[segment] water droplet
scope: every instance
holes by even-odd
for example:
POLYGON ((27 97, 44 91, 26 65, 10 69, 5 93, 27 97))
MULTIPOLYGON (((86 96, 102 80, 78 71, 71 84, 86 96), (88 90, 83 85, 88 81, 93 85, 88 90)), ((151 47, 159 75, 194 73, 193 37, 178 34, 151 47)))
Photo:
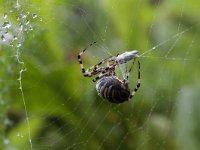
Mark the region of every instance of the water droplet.
POLYGON ((4 35, 2 35, 1 38, 2 41, 5 41, 6 40, 4 35))
POLYGON ((19 43, 17 44, 17 48, 21 47, 21 45, 23 44, 19 43))
POLYGON ((152 50, 156 49, 156 47, 153 47, 152 50))
POLYGON ((39 20, 39 21, 43 21, 41 17, 39 20))
POLYGON ((23 26, 21 22, 19 25, 19 30, 22 31, 23 30, 23 26))
POLYGON ((11 41, 9 45, 12 47, 14 47, 13 43, 11 41))
POLYGON ((3 14, 3 18, 6 19, 7 17, 7 13, 6 12, 3 14))
POLYGON ((7 21, 2 24, 2 28, 10 28, 11 26, 9 22, 10 21, 7 21))
POLYGON ((16 20, 19 21, 20 19, 20 17, 18 16, 16 16, 16 20))
POLYGON ((32 14, 32 18, 34 19, 37 18, 37 14, 32 14))
POLYGON ((18 1, 19 0, 17 0, 15 8, 20 8, 21 6, 18 1))
POLYGON ((17 40, 18 38, 15 34, 13 37, 14 40, 17 40))
POLYGON ((8 35, 9 32, 7 30, 3 33, 6 35, 8 35))
POLYGON ((23 19, 27 17, 27 15, 25 14, 21 14, 21 18, 23 19))
POLYGON ((30 25, 29 30, 32 31, 33 29, 32 25, 31 27, 30 25))
POLYGON ((25 23, 27 26, 30 22, 30 20, 28 18, 25 23))

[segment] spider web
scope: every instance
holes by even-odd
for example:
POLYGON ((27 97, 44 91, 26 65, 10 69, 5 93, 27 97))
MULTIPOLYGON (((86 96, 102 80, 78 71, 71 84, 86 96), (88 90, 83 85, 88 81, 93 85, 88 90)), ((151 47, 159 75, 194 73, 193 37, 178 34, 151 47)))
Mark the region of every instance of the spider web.
MULTIPOLYGON (((6 105, 4 122, 6 132, 3 138, 5 149, 124 149, 196 149, 200 147, 198 143, 199 131, 198 122, 199 105, 198 98, 200 56, 198 51, 199 31, 199 24, 194 13, 190 8, 195 7, 191 2, 181 1, 152 1, 146 2, 139 0, 131 1, 97 2, 67 2, 61 1, 48 4, 50 14, 45 14, 33 1, 5 1, 6 8, 2 8, 1 26, 0 34, 1 38, 0 43, 2 56, 1 63, 5 66, 3 71, 7 75, 1 79, 3 89, 0 93, 2 106, 6 105), (95 91, 95 85, 90 78, 83 78, 76 57, 79 51, 94 41, 98 41, 94 46, 89 48, 83 58, 84 65, 89 67, 107 57, 135 49, 139 50, 141 66, 141 87, 133 99, 129 102, 117 105, 102 100, 95 91), (52 36, 45 45, 45 38, 37 41, 44 32, 48 36, 52 36), (65 29, 65 31, 53 30, 57 33, 53 33, 48 29, 55 26, 65 29), (122 17, 119 22, 116 17, 122 17), (7 55, 4 54, 7 49, 9 51, 7 55), (130 14, 134 8, 134 15, 130 14), (148 9, 152 9, 150 15, 148 9), (7 103, 5 98, 9 99, 7 103), (139 29, 147 29, 145 31, 139 29)), ((131 91, 136 86, 137 74, 137 63, 129 75, 131 91)), ((130 67, 132 63, 128 62, 125 67, 117 69, 117 74, 121 79, 126 69, 130 67)), ((198 4, 197 0, 193 3, 198 4)))

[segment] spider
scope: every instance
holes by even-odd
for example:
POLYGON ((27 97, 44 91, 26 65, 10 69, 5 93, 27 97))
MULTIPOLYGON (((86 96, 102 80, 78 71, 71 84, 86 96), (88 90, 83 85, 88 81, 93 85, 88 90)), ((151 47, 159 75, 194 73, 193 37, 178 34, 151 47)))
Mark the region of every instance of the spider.
POLYGON ((140 86, 140 63, 138 60, 138 75, 137 84, 133 92, 130 92, 129 86, 129 82, 128 78, 133 66, 135 61, 138 56, 138 52, 139 51, 135 50, 128 52, 126 52, 116 56, 111 57, 113 56, 107 58, 92 66, 85 70, 84 66, 82 62, 81 55, 90 47, 97 42, 93 42, 87 47, 81 51, 78 55, 78 60, 80 64, 82 71, 84 77, 92 77, 96 75, 98 75, 93 80, 93 82, 96 82, 96 90, 99 96, 113 103, 122 103, 132 98, 138 90, 140 86), (128 72, 126 71, 126 75, 123 80, 119 79, 116 75, 115 70, 120 64, 124 64, 128 61, 132 60, 133 58, 133 62, 128 72), (103 66, 100 65, 107 63, 107 65, 103 66))

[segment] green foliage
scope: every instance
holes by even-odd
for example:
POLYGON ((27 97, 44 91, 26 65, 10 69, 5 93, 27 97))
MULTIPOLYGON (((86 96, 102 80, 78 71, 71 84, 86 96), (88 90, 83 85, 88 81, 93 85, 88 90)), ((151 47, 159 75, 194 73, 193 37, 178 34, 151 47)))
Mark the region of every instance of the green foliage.
MULTIPOLYGON (((14 15, 26 12, 37 14, 37 18, 30 20, 34 29, 30 32, 22 32, 23 39, 21 48, 12 47, 1 42, 0 47, 0 102, 1 122, 0 131, 1 147, 8 149, 31 149, 31 144, 35 150, 56 149, 126 149, 159 150, 164 149, 175 150, 200 149, 199 141, 200 137, 199 116, 200 105, 199 101, 200 69, 199 71, 200 57, 199 45, 200 35, 199 21, 200 15, 199 0, 183 1, 178 0, 164 1, 148 0, 150 1, 130 0, 78 1, 62 0, 56 1, 22 0, 20 8, 14 8, 16 1, 1 1, 0 15, 13 9, 14 13, 10 19, 14 25, 19 25, 14 15), (97 44, 90 48, 83 57, 84 64, 88 67, 107 57, 110 53, 114 55, 137 48, 141 54, 152 49, 152 51, 140 58, 141 66, 141 80, 142 84, 140 89, 131 101, 118 105, 104 101, 98 96, 95 90, 95 85, 90 78, 83 78, 77 59, 77 55, 84 47, 96 40, 97 44), (20 63, 16 57, 16 53, 24 63, 20 63), (25 70, 19 81, 20 73, 23 68, 25 70), (21 80, 22 85, 22 92, 19 88, 21 80), (32 142, 30 143, 29 128, 32 142), (23 94, 25 101, 24 105, 23 94)), ((136 64, 130 76, 130 87, 132 91, 135 85, 137 68, 136 64)))

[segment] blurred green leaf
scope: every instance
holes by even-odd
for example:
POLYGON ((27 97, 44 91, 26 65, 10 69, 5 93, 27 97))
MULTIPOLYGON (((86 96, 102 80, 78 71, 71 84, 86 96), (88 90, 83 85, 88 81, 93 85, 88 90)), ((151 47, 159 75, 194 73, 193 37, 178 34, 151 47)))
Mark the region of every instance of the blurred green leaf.
MULTIPOLYGON (((6 29, 2 29, 3 22, 8 21, 12 24, 8 31, 11 37, 17 33, 18 39, 13 42, 0 40, 0 62, 1 66, 0 73, 0 106, 1 118, 0 135, 1 141, 0 148, 4 145, 5 149, 30 149, 30 139, 34 149, 120 149, 168 149, 172 150, 183 149, 199 149, 200 130, 199 125, 199 77, 200 73, 199 66, 200 47, 198 41, 200 40, 199 31, 200 5, 198 0, 186 1, 159 1, 155 0, 143 1, 138 0, 98 1, 74 1, 68 0, 52 1, 48 0, 44 1, 36 0, 27 1, 23 0, 17 1, 10 1, 2 0, 0 4, 0 36, 5 34, 6 29), (141 64, 141 87, 133 99, 126 103, 118 105, 109 103, 98 96, 91 78, 84 78, 76 55, 89 44, 95 41, 98 43, 88 49, 83 57, 84 67, 89 67, 110 55, 114 55, 135 49, 144 56, 139 58, 141 64), (20 70, 25 70, 22 74, 20 81, 20 70), (3 17, 4 12, 8 14, 7 18, 3 17), (31 137, 29 137, 28 128, 30 128, 31 137), (21 22, 23 30, 19 31, 21 22), (26 123, 28 117, 30 126, 26 123), (22 82, 22 91, 19 89, 22 82)), ((137 78, 137 64, 130 74, 130 89, 134 90, 137 78)))

